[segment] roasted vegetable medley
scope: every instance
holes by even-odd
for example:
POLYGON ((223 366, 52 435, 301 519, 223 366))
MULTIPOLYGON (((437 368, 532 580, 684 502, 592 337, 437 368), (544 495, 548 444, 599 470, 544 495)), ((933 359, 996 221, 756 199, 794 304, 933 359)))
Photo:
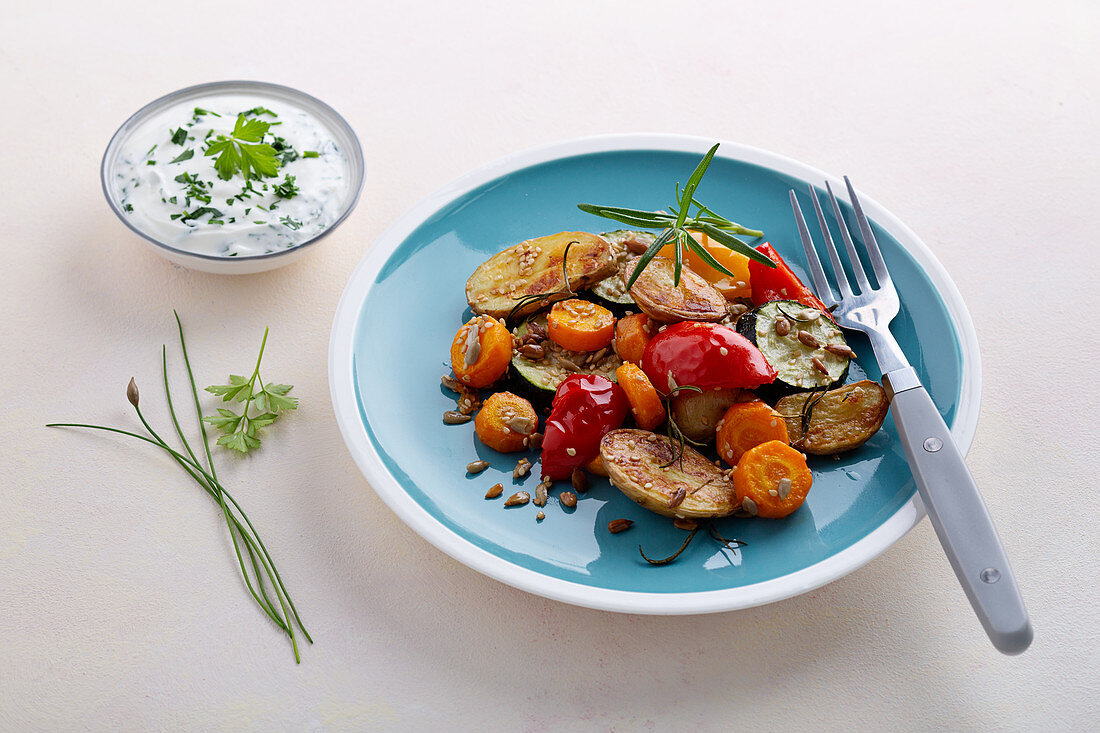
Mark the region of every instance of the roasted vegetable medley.
MULTIPOLYGON (((874 381, 845 384, 854 353, 828 311, 767 242, 755 247, 772 268, 698 232, 690 233, 711 258, 695 254, 695 246, 678 258, 669 244, 635 272, 640 254, 657 251, 651 233, 622 230, 607 233, 563 232, 524 241, 494 255, 475 270, 466 284, 466 298, 474 316, 458 330, 451 345, 452 376, 443 379, 458 395, 459 407, 445 418, 450 424, 468 421, 475 412, 474 429, 481 442, 495 451, 524 453, 516 474, 524 475, 536 450, 541 460, 530 468, 542 478, 534 497, 542 506, 554 481, 570 481, 575 491, 587 491, 587 472, 607 476, 613 486, 643 507, 684 524, 733 515, 780 519, 799 509, 811 489, 814 477, 806 455, 826 456, 858 448, 880 428, 889 407, 885 391, 874 381)), ((524 504, 531 495, 520 491, 507 501, 524 504)), ((575 506, 577 495, 568 490, 568 500, 563 506, 575 506)))

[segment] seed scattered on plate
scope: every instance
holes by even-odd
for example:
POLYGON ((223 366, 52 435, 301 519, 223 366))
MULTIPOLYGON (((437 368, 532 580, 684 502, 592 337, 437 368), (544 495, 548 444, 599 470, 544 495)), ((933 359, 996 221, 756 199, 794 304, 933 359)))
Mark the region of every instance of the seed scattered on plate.
POLYGON ((530 500, 530 496, 528 492, 524 491, 520 491, 512 495, 507 499, 505 501, 505 506, 518 506, 527 504, 530 500))
POLYGON ((519 460, 512 474, 514 479, 520 479, 528 474, 532 465, 528 458, 524 457, 519 460))
POLYGON ((484 460, 479 460, 468 463, 466 467, 467 474, 477 474, 483 471, 489 467, 489 463, 484 460))
POLYGON ((608 530, 612 533, 619 533, 628 529, 635 523, 632 520, 621 518, 619 519, 611 520, 608 524, 608 530))
POLYGON ((579 493, 586 493, 589 487, 589 483, 587 475, 580 467, 573 470, 571 477, 571 484, 575 491, 579 493))
POLYGON ((550 487, 550 482, 544 481, 536 486, 534 502, 537 506, 545 506, 547 499, 549 485, 550 487))
POLYGON ((540 510, 536 515, 536 520, 541 521, 546 518, 544 517, 546 516, 544 512, 540 510))
POLYGON ((493 499, 498 497, 502 495, 503 489, 503 485, 500 483, 496 483, 488 489, 485 495, 485 499, 493 499))
POLYGON ((472 419, 469 415, 454 411, 448 411, 443 413, 443 423, 450 425, 463 424, 468 422, 472 419))
POLYGON ((559 500, 564 507, 573 508, 577 505, 577 496, 572 492, 566 491, 559 494, 559 500))

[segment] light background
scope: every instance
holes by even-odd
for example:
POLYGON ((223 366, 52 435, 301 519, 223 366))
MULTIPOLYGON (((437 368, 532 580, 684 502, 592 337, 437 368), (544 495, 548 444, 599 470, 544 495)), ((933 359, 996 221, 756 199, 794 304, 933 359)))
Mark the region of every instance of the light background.
POLYGON ((503 3, 25 3, 5 7, 0 37, 0 216, 0 386, 0 729, 527 730, 918 729, 1089 730, 1100 720, 1100 574, 1098 552, 1096 341, 1087 329, 1100 282, 1094 223, 1100 170, 1100 12, 1091 1, 838 3, 603 2, 503 3), (326 378, 329 327, 342 286, 374 238, 413 202, 466 170, 514 151, 578 135, 629 131, 681 132, 757 145, 852 179, 917 232, 943 263, 967 301, 982 345, 985 388, 979 431, 968 459, 1010 554, 1036 630, 1034 646, 1020 658, 1001 657, 986 641, 926 521, 861 571, 802 597, 743 612, 691 617, 634 617, 575 608, 525 594, 478 575, 437 551, 398 521, 358 474, 335 427, 326 378), (98 158, 115 128, 141 104, 182 86, 225 78, 256 78, 298 87, 331 103, 358 130, 367 156, 368 180, 355 214, 305 261, 266 275, 226 278, 183 270, 160 259, 111 215, 98 188, 98 158), (123 392, 130 376, 154 393, 161 344, 173 340, 172 308, 183 316, 200 382, 211 383, 250 364, 264 325, 272 326, 264 372, 293 385, 303 404, 250 460, 222 460, 228 480, 266 538, 317 642, 295 667, 288 645, 246 596, 216 508, 167 459, 128 439, 44 429, 50 419, 133 423, 123 392))

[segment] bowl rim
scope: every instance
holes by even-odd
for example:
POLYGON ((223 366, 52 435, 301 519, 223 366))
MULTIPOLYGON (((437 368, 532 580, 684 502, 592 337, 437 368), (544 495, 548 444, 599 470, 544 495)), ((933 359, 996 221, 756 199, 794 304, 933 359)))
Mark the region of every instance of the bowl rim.
POLYGON ((356 207, 361 195, 366 175, 365 161, 360 140, 348 121, 327 103, 295 88, 275 83, 251 80, 223 80, 197 84, 182 88, 161 96, 144 105, 126 119, 111 137, 101 159, 100 170, 101 187, 109 207, 127 228, 149 242, 175 255, 216 262, 252 262, 272 259, 292 253, 296 253, 318 242, 339 226, 356 207), (206 254, 175 247, 158 239, 134 225, 116 203, 110 191, 108 169, 109 158, 127 132, 144 117, 174 102, 209 92, 217 92, 233 86, 251 87, 255 91, 271 90, 296 98, 306 106, 312 105, 331 115, 347 134, 352 144, 354 155, 348 155, 352 175, 357 178, 357 182, 345 208, 333 223, 309 239, 279 251, 253 255, 227 256, 206 254))
MULTIPOLYGON (((329 361, 330 391, 337 422, 352 457, 373 490, 406 524, 436 547, 468 567, 521 590, 574 605, 615 612, 666 615, 722 612, 764 605, 808 592, 854 572, 893 546, 927 514, 918 492, 869 534, 834 555, 785 576, 743 586, 714 590, 665 593, 618 590, 555 578, 515 564, 458 535, 413 500, 386 469, 359 415, 353 345, 363 304, 377 276, 397 247, 426 219, 450 203, 478 187, 520 169, 563 158, 611 151, 656 150, 704 154, 717 139, 669 133, 627 133, 600 135, 565 140, 504 156, 474 169, 429 194, 402 215, 375 240, 353 272, 338 303, 330 336, 329 361)), ((953 438, 965 456, 976 432, 981 396, 981 362, 975 327, 959 291, 939 260, 908 226, 862 191, 859 200, 870 218, 891 232, 906 251, 916 260, 936 289, 955 328, 960 350, 961 380, 957 407, 950 430, 953 438)), ((745 144, 722 140, 717 156, 767 167, 803 180, 826 181, 843 190, 843 180, 797 160, 745 144)))

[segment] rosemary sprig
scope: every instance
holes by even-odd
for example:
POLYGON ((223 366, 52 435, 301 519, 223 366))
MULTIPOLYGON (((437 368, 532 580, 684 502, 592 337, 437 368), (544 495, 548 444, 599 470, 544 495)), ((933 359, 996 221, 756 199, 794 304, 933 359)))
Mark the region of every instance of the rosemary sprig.
MULTIPOLYGON (((665 565, 674 561, 684 552, 694 539, 699 529, 703 528, 705 524, 699 523, 692 529, 680 547, 672 554, 662 559, 653 559, 647 556, 641 546, 638 547, 640 555, 651 565, 665 565)), ((714 527, 713 522, 705 522, 707 534, 726 549, 735 550, 748 544, 746 542, 736 539, 729 539, 722 537, 714 527)))
POLYGON ((149 423, 140 408, 140 395, 135 381, 131 379, 126 389, 126 396, 149 436, 119 428, 84 423, 50 423, 46 427, 70 427, 105 431, 128 436, 156 446, 167 453, 204 491, 216 501, 227 524, 243 579, 250 594, 267 616, 290 638, 296 663, 300 663, 296 626, 311 645, 312 639, 303 624, 269 552, 244 510, 216 476, 208 436, 202 421, 197 389, 187 351, 181 321, 175 313, 180 345, 201 433, 206 461, 205 467, 186 438, 175 410, 167 376, 167 347, 162 345, 162 381, 173 426, 185 453, 172 448, 149 423), (272 601, 269 589, 278 603, 272 601), (249 558, 247 567, 244 558, 245 554, 249 558))
POLYGON ((732 277, 733 273, 715 259, 695 237, 691 230, 701 232, 721 244, 771 268, 777 267, 770 258, 754 249, 735 235, 762 237, 763 231, 748 228, 719 215, 695 198, 695 192, 719 146, 717 142, 701 160, 682 189, 676 183, 676 201, 666 211, 650 211, 623 207, 587 204, 577 204, 582 211, 626 224, 633 227, 663 230, 638 261, 627 284, 627 290, 631 287, 644 269, 665 244, 674 242, 674 284, 678 286, 682 270, 684 247, 688 248, 712 268, 732 277), (691 214, 691 206, 696 207, 695 215, 691 214))

